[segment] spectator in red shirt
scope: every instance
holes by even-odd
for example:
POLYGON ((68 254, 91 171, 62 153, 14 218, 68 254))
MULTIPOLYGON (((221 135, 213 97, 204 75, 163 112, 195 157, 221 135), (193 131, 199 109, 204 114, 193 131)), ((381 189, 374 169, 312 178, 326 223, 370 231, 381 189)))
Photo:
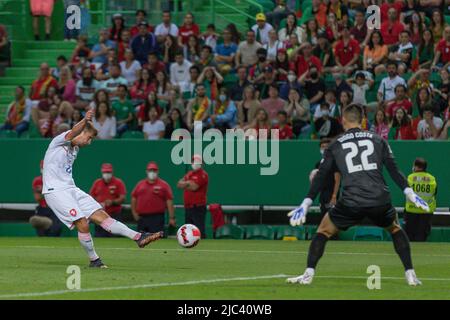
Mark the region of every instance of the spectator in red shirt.
POLYGON ((439 66, 443 66, 447 64, 450 60, 450 26, 446 26, 443 33, 443 39, 439 41, 437 45, 435 50, 435 54, 433 62, 432 67, 439 66))
POLYGON ((398 21, 397 17, 397 13, 396 9, 392 7, 388 11, 388 20, 382 23, 381 26, 381 32, 384 42, 388 47, 397 43, 399 38, 400 33, 404 30, 404 25, 400 22, 398 21))
POLYGON ((272 128, 278 130, 278 136, 279 140, 281 140, 292 139, 293 135, 292 127, 288 124, 287 123, 287 115, 286 111, 283 110, 278 112, 277 116, 278 122, 279 123, 272 128))
POLYGON ((40 66, 40 71, 38 79, 34 80, 31 86, 30 94, 29 95, 31 100, 40 100, 45 98, 47 92, 50 87, 58 88, 57 80, 53 78, 50 73, 50 69, 48 64, 44 62, 40 66))
POLYGON ((174 227, 176 226, 175 213, 173 202, 173 194, 170 185, 165 181, 158 177, 158 165, 154 162, 150 162, 147 166, 147 178, 142 180, 137 184, 132 192, 131 207, 132 214, 135 220, 138 222, 137 226, 138 230, 154 233, 164 230, 165 218, 165 211, 167 207, 169 215, 169 225, 174 227))
MULTIPOLYGON (((101 167, 102 178, 95 180, 90 190, 90 193, 93 198, 102 205, 104 209, 110 216, 119 221, 123 221, 122 214, 122 205, 126 196, 126 188, 122 180, 113 175, 113 166, 108 163, 104 163, 101 167)), ((112 237, 113 235, 97 225, 95 227, 95 237, 112 237)))
POLYGON ((198 154, 193 156, 192 170, 187 173, 183 178, 178 181, 177 187, 184 190, 185 223, 194 225, 198 227, 201 233, 202 238, 206 238, 205 227, 208 181, 208 174, 202 169, 202 157, 198 154))
POLYGON ((299 53, 296 61, 297 71, 297 75, 299 78, 306 72, 308 72, 311 66, 315 66, 317 69, 319 74, 319 76, 322 71, 322 64, 319 58, 313 55, 312 52, 312 47, 310 43, 306 42, 299 47, 298 52, 299 53))
POLYGON ((120 41, 122 32, 127 29, 125 25, 125 20, 122 15, 123 14, 117 13, 113 15, 112 20, 112 26, 109 31, 109 36, 110 40, 117 42, 120 41))
POLYGON ((198 25, 194 23, 194 17, 192 13, 187 13, 185 16, 183 25, 179 27, 179 31, 178 36, 179 46, 182 47, 188 43, 188 40, 191 35, 194 35, 198 37, 200 34, 200 30, 198 25))
POLYGON ((135 103, 141 103, 148 97, 149 93, 153 91, 153 92, 156 91, 156 87, 152 78, 151 77, 150 71, 147 69, 141 69, 140 76, 140 77, 134 84, 130 90, 130 94, 132 101, 133 99, 135 103))
MULTIPOLYGON (((139 24, 146 21, 147 14, 145 10, 144 10, 141 9, 136 11, 136 24, 130 28, 130 32, 131 38, 133 38, 137 35, 139 34, 139 24)), ((153 31, 153 27, 150 25, 147 26, 148 33, 154 32, 153 31)))
POLYGON ((131 35, 129 30, 123 30, 121 34, 120 40, 118 42, 117 58, 117 62, 119 63, 125 60, 125 51, 130 48, 131 35))
POLYGON ((7 62, 9 63, 10 55, 8 35, 6 29, 3 25, 0 24, 0 63, 7 62))
POLYGON ((336 66, 333 70, 333 73, 345 73, 350 76, 354 70, 358 68, 358 62, 360 50, 359 43, 358 41, 352 38, 349 30, 347 26, 344 26, 341 33, 342 39, 338 41, 335 46, 334 52, 336 61, 336 66))
POLYGON ((394 115, 395 115, 398 108, 403 108, 410 116, 412 113, 412 107, 413 107, 412 103, 408 97, 406 95, 407 91, 406 86, 400 84, 395 87, 395 99, 389 103, 388 103, 387 107, 385 111, 386 116, 390 119, 393 119, 394 115))
POLYGON ((155 75, 160 72, 165 72, 166 68, 164 63, 158 59, 158 54, 154 52, 150 52, 148 56, 147 62, 143 67, 150 71, 153 75, 155 75))
POLYGON ((410 118, 408 116, 406 112, 403 108, 398 108, 395 114, 395 116, 392 123, 392 127, 395 131, 394 138, 396 140, 416 140, 416 135, 412 127, 410 118))
POLYGON ((33 192, 34 198, 38 205, 35 210, 35 214, 29 220, 30 224, 36 229, 38 236, 43 236, 56 237, 60 236, 62 229, 62 224, 52 211, 48 206, 42 193, 43 183, 42 177, 43 163, 41 159, 40 166, 41 175, 34 178, 32 185, 33 192))

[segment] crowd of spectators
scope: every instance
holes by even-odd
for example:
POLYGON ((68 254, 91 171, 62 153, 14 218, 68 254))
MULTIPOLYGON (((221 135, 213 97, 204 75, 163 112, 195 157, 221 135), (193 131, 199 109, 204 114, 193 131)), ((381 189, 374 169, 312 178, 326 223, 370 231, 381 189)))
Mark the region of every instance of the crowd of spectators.
POLYGON ((213 24, 201 31, 193 14, 187 12, 181 25, 174 24, 170 11, 163 11, 160 24, 149 25, 145 10, 137 10, 134 21, 126 21, 120 13, 113 15, 111 28, 100 29, 97 43, 88 43, 87 36, 79 36, 72 57, 59 56, 54 70, 45 61, 41 64, 39 77, 32 83, 29 95, 24 95, 24 88, 17 87, 15 99, 8 108, 6 122, 1 129, 15 130, 21 135, 32 123, 43 137, 52 137, 74 125, 89 108, 95 108, 94 126, 99 130, 99 139, 112 139, 138 130, 147 140, 168 139, 176 128, 194 130, 194 121, 202 121, 204 128, 231 129, 256 129, 256 138, 260 129, 279 129, 279 139, 330 138, 342 133, 341 110, 351 103, 363 104, 365 112, 363 129, 376 132, 386 139, 411 140, 449 139, 450 89, 449 69, 450 57, 450 29, 442 13, 445 5, 443 0, 348 1, 334 0, 314 0, 302 11, 293 11, 281 0, 277 0, 277 11, 257 14, 255 24, 241 34, 236 25, 230 24, 220 33, 213 24), (381 7, 381 29, 369 30, 366 25, 366 7, 375 3, 381 7))

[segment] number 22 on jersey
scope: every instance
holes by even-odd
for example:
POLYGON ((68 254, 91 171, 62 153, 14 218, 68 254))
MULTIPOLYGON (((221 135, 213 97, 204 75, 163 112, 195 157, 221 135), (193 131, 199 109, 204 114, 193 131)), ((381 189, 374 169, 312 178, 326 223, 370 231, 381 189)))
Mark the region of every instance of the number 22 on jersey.
POLYGON ((363 171, 377 170, 377 163, 369 163, 368 157, 373 154, 374 150, 374 146, 371 140, 359 140, 357 144, 355 142, 351 142, 343 143, 342 146, 343 149, 350 149, 350 152, 346 155, 345 160, 347 167, 348 173, 351 173, 363 171), (354 165, 354 159, 360 154, 361 163, 362 164, 354 165), (360 149, 360 148, 367 148, 360 153, 360 149))

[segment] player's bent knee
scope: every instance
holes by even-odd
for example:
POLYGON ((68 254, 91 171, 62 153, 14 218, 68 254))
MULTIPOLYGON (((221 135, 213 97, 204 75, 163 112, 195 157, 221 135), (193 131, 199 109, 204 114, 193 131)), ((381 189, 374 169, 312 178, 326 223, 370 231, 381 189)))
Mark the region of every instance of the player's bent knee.
POLYGON ((97 224, 101 224, 102 222, 111 217, 102 209, 100 209, 96 211, 91 215, 90 220, 97 224))
POLYGON ((395 221, 392 225, 384 229, 391 234, 397 233, 397 232, 401 230, 401 229, 400 225, 396 222, 395 221))
POLYGON ((74 224, 77 229, 80 233, 89 233, 89 224, 86 218, 82 218, 74 222, 74 224))

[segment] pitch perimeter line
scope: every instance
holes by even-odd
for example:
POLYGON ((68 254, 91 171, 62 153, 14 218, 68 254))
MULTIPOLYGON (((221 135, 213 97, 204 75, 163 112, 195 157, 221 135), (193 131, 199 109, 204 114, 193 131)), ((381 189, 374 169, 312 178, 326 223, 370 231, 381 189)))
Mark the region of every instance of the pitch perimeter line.
MULTIPOLYGON (((80 293, 93 292, 106 291, 125 290, 136 289, 155 288, 188 285, 208 284, 224 282, 245 281, 284 278, 291 277, 291 275, 279 274, 277 275, 273 275, 250 277, 223 278, 221 279, 197 280, 181 282, 149 284, 125 286, 108 287, 92 288, 76 290, 70 290, 48 291, 42 292, 22 293, 7 295, 0 295, 0 299, 24 298, 33 297, 38 297, 56 295, 71 293, 80 293)), ((366 280, 368 276, 336 276, 331 275, 329 276, 315 276, 315 278, 332 279, 362 279, 366 280)), ((423 281, 450 281, 450 278, 419 278, 423 281)), ((390 280, 404 280, 404 277, 381 277, 381 280, 385 279, 390 280)), ((285 284, 292 287, 298 286, 298 284, 285 284)))

